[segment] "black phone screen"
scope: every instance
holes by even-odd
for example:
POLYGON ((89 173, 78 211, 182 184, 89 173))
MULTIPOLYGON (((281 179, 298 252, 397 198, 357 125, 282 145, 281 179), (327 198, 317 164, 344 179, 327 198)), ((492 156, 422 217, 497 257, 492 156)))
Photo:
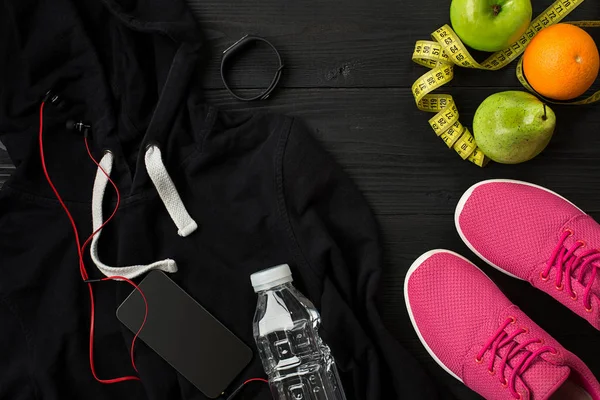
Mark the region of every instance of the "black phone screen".
MULTIPOLYGON (((252 350, 223 325, 165 274, 160 271, 151 271, 139 285, 145 296, 148 303, 147 322, 138 337, 202 392, 206 397, 215 398, 222 394, 227 387, 248 364, 252 358, 252 350)), ((129 329, 135 333, 142 323, 145 311, 144 301, 138 291, 134 290, 117 310, 117 318, 129 329)))

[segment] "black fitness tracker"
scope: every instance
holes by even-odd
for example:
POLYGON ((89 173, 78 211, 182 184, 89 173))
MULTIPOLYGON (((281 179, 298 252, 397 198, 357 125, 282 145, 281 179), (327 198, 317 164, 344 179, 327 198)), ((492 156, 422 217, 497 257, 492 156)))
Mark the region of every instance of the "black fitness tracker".
POLYGON ((231 95, 242 101, 246 101, 263 100, 268 98, 270 94, 276 87, 281 77, 284 65, 280 54, 273 44, 261 37, 257 36, 246 35, 227 48, 223 53, 220 69, 221 77, 224 85, 231 95), (259 41, 266 43, 274 52, 278 60, 279 66, 269 86, 262 92, 256 96, 244 98, 233 92, 227 83, 225 76, 225 64, 237 53, 250 43, 259 41))

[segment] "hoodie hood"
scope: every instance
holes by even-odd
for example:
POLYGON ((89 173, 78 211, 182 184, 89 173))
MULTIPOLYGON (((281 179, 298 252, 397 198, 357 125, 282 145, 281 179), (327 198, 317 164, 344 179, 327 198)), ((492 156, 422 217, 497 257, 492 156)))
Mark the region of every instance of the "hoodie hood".
MULTIPOLYGON (((143 186, 147 179, 133 182, 143 148, 149 144, 164 142, 187 94, 195 85, 195 75, 202 43, 200 31, 184 2, 88 0, 80 1, 58 0, 54 1, 12 0, 3 3, 1 27, 3 40, 0 57, 4 58, 0 97, 0 136, 16 166, 38 157, 35 139, 37 131, 37 108, 48 89, 59 95, 63 102, 61 109, 51 111, 44 128, 50 131, 65 131, 65 120, 83 121, 92 126, 92 149, 98 156, 108 149, 128 162, 130 182, 120 182, 133 190, 135 185, 143 186)), ((65 135, 61 154, 77 153, 81 147, 80 137, 65 135)))

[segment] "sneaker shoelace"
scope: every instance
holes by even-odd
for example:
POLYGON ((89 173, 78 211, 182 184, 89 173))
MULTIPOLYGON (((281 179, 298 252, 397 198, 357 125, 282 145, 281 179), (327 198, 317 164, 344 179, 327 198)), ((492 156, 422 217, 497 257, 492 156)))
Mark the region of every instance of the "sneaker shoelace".
POLYGON ((489 339, 477 355, 475 360, 479 364, 483 362, 484 355, 489 349, 490 355, 488 365, 488 374, 493 375, 498 374, 500 383, 504 388, 508 387, 512 396, 516 399, 522 399, 523 395, 516 390, 516 381, 532 364, 541 354, 548 352, 555 354, 559 353, 555 348, 547 345, 540 347, 532 352, 526 348, 530 345, 536 343, 543 344, 543 339, 529 339, 519 344, 515 339, 518 335, 530 332, 525 328, 519 328, 508 334, 505 330, 510 325, 516 323, 516 318, 509 316, 506 320, 489 339), (504 374, 507 363, 512 368, 512 372, 507 380, 504 374), (508 363, 519 354, 523 354, 514 366, 508 363), (501 358, 497 372, 494 368, 494 364, 497 356, 501 358), (507 345, 507 349, 502 357, 498 352, 507 345))
POLYGON ((566 229, 561 236, 550 258, 547 263, 546 269, 540 274, 542 280, 547 281, 552 267, 556 266, 556 271, 555 286, 557 290, 561 290, 565 289, 573 300, 578 300, 578 294, 573 290, 571 282, 573 278, 577 279, 585 288, 582 298, 584 307, 587 312, 592 312, 592 304, 591 300, 592 292, 592 288, 596 279, 599 265, 592 262, 600 260, 600 251, 596 249, 589 249, 581 252, 577 255, 574 254, 578 249, 582 249, 586 247, 586 243, 581 240, 577 240, 568 250, 565 245, 567 238, 573 235, 572 229, 566 229), (591 272, 587 284, 584 283, 584 278, 589 270, 591 272), (579 269, 577 276, 572 276, 576 269, 579 269))

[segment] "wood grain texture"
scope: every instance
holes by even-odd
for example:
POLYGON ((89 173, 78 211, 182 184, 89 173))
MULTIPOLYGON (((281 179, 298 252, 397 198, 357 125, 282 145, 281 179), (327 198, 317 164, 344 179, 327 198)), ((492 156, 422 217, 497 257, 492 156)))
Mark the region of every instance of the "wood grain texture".
MULTIPOLYGON (((600 114, 594 106, 582 107, 553 107, 559 116, 557 131, 550 145, 542 155, 524 165, 513 166, 494 164, 482 169, 463 161, 434 134, 427 122, 431 114, 417 111, 409 89, 292 89, 279 91, 268 103, 242 103, 234 100, 223 90, 205 92, 207 100, 229 110, 263 110, 301 117, 356 181, 371 203, 376 213, 382 215, 409 214, 450 214, 464 189, 482 179, 506 177, 530 181, 547 186, 562 193, 588 211, 600 211, 600 176, 597 165, 600 157, 600 136, 590 131, 590 127, 600 126, 600 114)), ((457 100, 463 123, 471 125, 474 112, 482 100, 498 90, 493 88, 454 88, 452 92, 457 100)))
MULTIPOLYGON (((562 194, 595 217, 600 219, 600 114, 597 107, 553 107, 558 116, 558 127, 551 144, 543 154, 525 165, 509 166, 494 164, 482 169, 463 161, 436 136, 426 122, 431 115, 417 110, 408 87, 426 70, 410 61, 415 40, 427 39, 432 31, 448 21, 449 0, 307 0, 296 2, 285 0, 188 0, 205 34, 207 43, 206 69, 201 71, 207 101, 233 112, 253 110, 288 114, 301 118, 354 179, 369 201, 381 228, 385 254, 384 273, 381 292, 381 312, 386 324, 398 340, 422 362, 444 391, 460 399, 480 398, 441 370, 428 355, 418 340, 407 318, 402 289, 405 274, 412 261, 422 253, 433 248, 447 248, 465 255, 481 266, 509 297, 570 350, 579 355, 600 378, 600 334, 552 299, 523 282, 516 281, 484 265, 459 240, 453 225, 454 208, 461 194, 474 182, 491 178, 521 179, 543 185, 562 194), (258 34, 271 40, 282 53, 286 67, 280 87, 267 102, 240 103, 223 90, 218 70, 221 51, 246 33, 258 34)), ((496 73, 458 69, 454 81, 442 91, 454 94, 464 124, 470 127, 475 109, 486 96, 502 90, 519 89, 513 65, 496 73)), ((231 73, 231 82, 238 88, 261 88, 271 76, 266 69, 274 62, 269 53, 258 48, 237 62, 231 73)), ((600 9, 596 0, 588 0, 567 19, 600 19, 600 9)), ((6 152, 0 149, 0 186, 14 169, 6 152)), ((535 15, 550 4, 550 0, 533 0, 535 15)), ((600 31, 593 35, 600 44, 600 31)))
POLYGON ((2 187, 3 183, 7 180, 14 169, 14 167, 9 157, 5 147, 0 140, 0 188, 2 187))
MULTIPOLYGON (((409 87, 415 79, 423 73, 423 68, 412 63, 410 58, 416 40, 428 40, 432 31, 449 22, 450 0, 307 0, 296 2, 285 0, 188 0, 192 9, 205 33, 208 48, 211 53, 204 79, 207 88, 222 88, 219 70, 221 52, 245 34, 256 34, 270 39, 282 53, 286 65, 281 86, 298 88, 331 87, 409 87)), ((457 73, 453 86, 509 86, 517 84, 513 66, 491 74, 486 71, 461 71, 457 73)), ((265 65, 273 62, 265 51, 262 57, 244 58, 231 81, 238 86, 251 88, 264 86, 265 65)), ((588 0, 568 16, 567 20, 600 19, 600 8, 595 0, 588 0)), ((538 14, 551 4, 551 0, 534 0, 534 15, 538 14)), ((474 53, 480 61, 486 58, 479 53, 474 53)), ((594 33, 596 40, 600 39, 600 33, 594 33)))

